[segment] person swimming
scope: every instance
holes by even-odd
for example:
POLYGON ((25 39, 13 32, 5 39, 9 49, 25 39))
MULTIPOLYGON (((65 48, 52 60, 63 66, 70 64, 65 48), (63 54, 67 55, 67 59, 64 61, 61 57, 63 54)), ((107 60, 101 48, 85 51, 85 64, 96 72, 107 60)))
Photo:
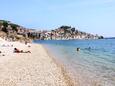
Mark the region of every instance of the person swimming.
POLYGON ((86 48, 83 49, 90 51, 92 48, 90 47, 86 48))
POLYGON ((77 51, 80 51, 80 48, 77 48, 77 51))

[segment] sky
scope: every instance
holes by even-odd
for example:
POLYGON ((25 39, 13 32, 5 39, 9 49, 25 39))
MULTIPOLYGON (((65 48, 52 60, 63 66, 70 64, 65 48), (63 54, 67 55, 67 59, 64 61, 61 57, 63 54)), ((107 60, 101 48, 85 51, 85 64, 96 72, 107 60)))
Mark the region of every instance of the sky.
POLYGON ((53 29, 60 27, 62 25, 68 25, 85 32, 102 35, 105 37, 115 36, 115 0, 0 0, 0 19, 8 20, 13 22, 14 23, 21 25, 25 27, 30 28, 41 30, 46 29, 50 30, 53 29))

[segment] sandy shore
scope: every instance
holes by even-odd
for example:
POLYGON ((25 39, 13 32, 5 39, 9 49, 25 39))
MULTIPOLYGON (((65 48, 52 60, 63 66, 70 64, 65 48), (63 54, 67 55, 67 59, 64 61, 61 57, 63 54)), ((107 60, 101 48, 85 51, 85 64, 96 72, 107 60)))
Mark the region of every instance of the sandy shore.
POLYGON ((66 76, 65 78, 64 72, 53 60, 48 54, 45 49, 44 49, 42 45, 38 44, 31 44, 30 43, 31 47, 29 47, 26 45, 16 42, 2 42, 4 41, 0 42, 0 48, 2 52, 0 55, 0 86, 73 86, 70 82, 70 80, 69 82, 66 76), (29 50, 32 52, 30 53, 13 53, 13 51, 14 47, 25 50, 29 50), (4 54, 6 56, 1 56, 4 54))

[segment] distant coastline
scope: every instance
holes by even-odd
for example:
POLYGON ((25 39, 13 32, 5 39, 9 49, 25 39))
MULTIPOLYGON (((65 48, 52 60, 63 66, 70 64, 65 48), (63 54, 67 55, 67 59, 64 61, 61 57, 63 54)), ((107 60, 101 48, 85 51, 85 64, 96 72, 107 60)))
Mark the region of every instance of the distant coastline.
POLYGON ((106 37, 103 39, 115 39, 115 37, 106 37))
POLYGON ((9 21, 4 20, 0 20, 0 37, 4 38, 5 39, 9 39, 11 41, 20 41, 20 40, 24 41, 28 41, 36 39, 41 40, 66 40, 81 39, 101 39, 105 38, 102 36, 97 35, 99 34, 93 34, 81 31, 74 27, 69 26, 65 25, 63 25, 57 28, 50 30, 42 30, 41 32, 41 30, 26 28, 17 24, 15 24, 9 21))

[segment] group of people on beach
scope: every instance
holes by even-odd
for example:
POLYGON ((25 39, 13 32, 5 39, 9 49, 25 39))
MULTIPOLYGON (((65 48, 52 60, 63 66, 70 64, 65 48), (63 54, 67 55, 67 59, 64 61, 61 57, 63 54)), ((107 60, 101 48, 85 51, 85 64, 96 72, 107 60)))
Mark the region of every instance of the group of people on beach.
MULTIPOLYGON (((26 51, 27 50, 22 50, 17 48, 12 45, 14 44, 2 44, 1 47, 14 47, 13 52, 14 53, 30 53, 32 52, 28 50, 26 51)), ((5 56, 5 54, 3 54, 3 51, 0 51, 0 56, 5 56)), ((25 42, 25 45, 29 44, 28 43, 29 42, 25 42)), ((28 45, 28 47, 32 47, 29 45, 28 45)))

